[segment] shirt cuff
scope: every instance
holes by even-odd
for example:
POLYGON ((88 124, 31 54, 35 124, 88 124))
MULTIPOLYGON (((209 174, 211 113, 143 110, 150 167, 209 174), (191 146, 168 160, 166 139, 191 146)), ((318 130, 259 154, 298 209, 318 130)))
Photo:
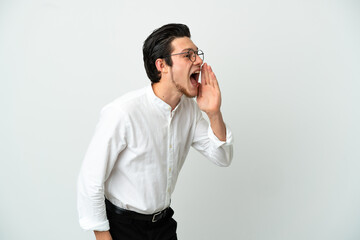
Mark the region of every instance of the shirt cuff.
POLYGON ((102 231, 108 231, 110 229, 109 222, 108 220, 104 221, 105 222, 96 223, 92 223, 83 219, 84 220, 80 220, 80 226, 85 230, 102 231))
POLYGON ((234 142, 233 141, 232 133, 229 127, 225 124, 226 130, 226 141, 222 141, 217 138, 213 132, 213 131, 210 124, 209 123, 208 132, 208 136, 215 144, 215 145, 217 148, 222 146, 225 145, 230 145, 234 142))

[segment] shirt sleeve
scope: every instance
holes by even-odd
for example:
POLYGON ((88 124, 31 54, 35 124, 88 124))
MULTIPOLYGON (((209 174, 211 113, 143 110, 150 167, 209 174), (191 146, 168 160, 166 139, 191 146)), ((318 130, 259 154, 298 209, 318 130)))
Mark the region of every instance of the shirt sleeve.
POLYGON ((110 107, 102 109, 99 122, 96 127, 95 132, 86 153, 83 161, 78 179, 77 188, 77 202, 80 226, 86 230, 91 230, 104 231, 109 230, 109 223, 106 214, 104 191, 104 184, 107 179, 108 178, 120 152, 126 147, 126 119, 122 113, 117 109, 116 109, 110 107))
POLYGON ((226 141, 222 141, 217 138, 213 132, 209 123, 204 119, 200 110, 198 109, 197 113, 195 134, 193 141, 192 146, 206 157, 219 166, 223 166, 225 167, 230 165, 233 157, 233 138, 232 133, 229 127, 225 123, 226 129, 226 141))

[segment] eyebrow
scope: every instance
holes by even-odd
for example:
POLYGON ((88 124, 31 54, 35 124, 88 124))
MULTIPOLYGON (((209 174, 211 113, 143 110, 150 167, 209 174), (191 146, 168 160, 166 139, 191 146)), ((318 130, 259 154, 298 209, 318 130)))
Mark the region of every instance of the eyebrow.
POLYGON ((182 50, 181 52, 189 51, 189 50, 198 51, 198 47, 196 47, 196 50, 195 50, 192 48, 187 48, 182 50))

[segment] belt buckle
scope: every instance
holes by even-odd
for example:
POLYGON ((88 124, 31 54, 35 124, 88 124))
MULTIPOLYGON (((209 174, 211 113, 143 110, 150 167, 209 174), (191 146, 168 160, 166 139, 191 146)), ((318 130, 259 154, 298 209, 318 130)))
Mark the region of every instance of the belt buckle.
POLYGON ((160 219, 156 219, 156 217, 162 214, 162 211, 159 212, 154 214, 152 220, 153 223, 158 221, 160 219))

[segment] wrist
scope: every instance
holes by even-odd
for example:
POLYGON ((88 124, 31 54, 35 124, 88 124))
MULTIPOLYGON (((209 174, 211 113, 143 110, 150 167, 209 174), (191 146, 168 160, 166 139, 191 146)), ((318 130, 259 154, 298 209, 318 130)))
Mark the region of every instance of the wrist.
POLYGON ((96 238, 96 240, 112 240, 112 239, 111 235, 109 231, 96 231, 95 229, 94 233, 96 238))
POLYGON ((220 111, 217 111, 213 112, 206 112, 207 115, 210 121, 212 120, 210 119, 215 119, 213 120, 217 119, 222 118, 222 115, 220 111))
POLYGON ((221 141, 226 141, 226 127, 224 122, 222 116, 221 112, 217 112, 215 113, 209 113, 208 115, 212 131, 217 138, 221 141))

